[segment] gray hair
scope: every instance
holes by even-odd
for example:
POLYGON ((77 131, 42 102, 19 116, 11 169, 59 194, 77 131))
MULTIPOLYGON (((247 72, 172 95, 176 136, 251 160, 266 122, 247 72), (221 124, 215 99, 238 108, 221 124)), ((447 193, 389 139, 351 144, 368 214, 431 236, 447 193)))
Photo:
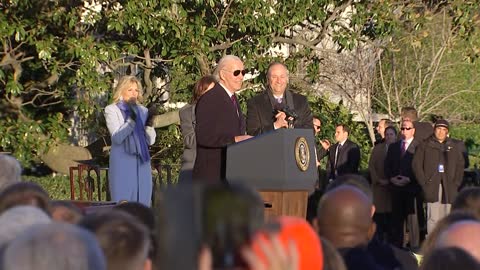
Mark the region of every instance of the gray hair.
POLYGON ((6 187, 10 185, 21 181, 21 175, 22 169, 20 164, 17 159, 8 155, 2 154, 0 154, 0 190, 2 190, 6 187))
POLYGON ((222 69, 224 69, 227 64, 232 61, 238 61, 242 62, 242 60, 238 57, 234 55, 224 55, 219 61, 213 73, 214 78, 215 76, 216 81, 220 81, 220 76, 219 74, 222 69))
POLYGON ((9 209, 0 215, 0 246, 6 244, 25 231, 33 225, 40 224, 47 224, 51 222, 50 218, 45 212, 38 208, 33 206, 28 206, 17 206, 9 209))
POLYGON ((46 270, 105 270, 106 266, 104 256, 93 234, 77 226, 64 223, 53 223, 49 224, 36 225, 29 229, 22 235, 13 240, 7 247, 4 254, 4 270, 23 270, 27 269, 46 270))

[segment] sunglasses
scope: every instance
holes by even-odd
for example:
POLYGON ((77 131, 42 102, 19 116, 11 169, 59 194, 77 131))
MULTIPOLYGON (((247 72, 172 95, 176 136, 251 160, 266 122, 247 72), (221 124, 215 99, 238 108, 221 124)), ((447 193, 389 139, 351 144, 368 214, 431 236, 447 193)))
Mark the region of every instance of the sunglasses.
POLYGON ((315 130, 316 129, 320 129, 322 127, 319 125, 314 125, 315 130))
POLYGON ((403 127, 401 129, 402 131, 406 130, 410 130, 414 128, 412 127, 407 127, 409 128, 403 127))
POLYGON ((232 73, 234 73, 232 74, 236 77, 240 75, 240 73, 243 75, 245 75, 247 71, 245 69, 243 70, 233 70, 235 71, 224 70, 232 73))

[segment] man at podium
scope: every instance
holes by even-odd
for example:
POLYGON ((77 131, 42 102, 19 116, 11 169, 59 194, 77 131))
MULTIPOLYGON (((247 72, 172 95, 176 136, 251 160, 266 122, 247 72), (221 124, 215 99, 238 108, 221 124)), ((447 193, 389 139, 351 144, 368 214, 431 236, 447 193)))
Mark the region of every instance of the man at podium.
POLYGON ((255 136, 269 131, 281 128, 298 128, 313 129, 312 120, 313 117, 308 103, 306 97, 300 94, 294 93, 287 89, 289 78, 288 68, 284 64, 277 62, 270 63, 267 73, 267 85, 265 91, 250 99, 247 104, 247 134, 255 136))
POLYGON ((245 124, 242 112, 235 94, 242 87, 243 77, 246 73, 242 60, 236 56, 230 55, 225 55, 219 62, 214 72, 214 75, 218 82, 214 87, 203 95, 197 103, 196 110, 196 123, 195 130, 197 142, 197 154, 193 171, 193 180, 198 180, 217 183, 225 179, 225 175, 226 149, 227 145, 250 138, 251 136, 245 135, 245 124))

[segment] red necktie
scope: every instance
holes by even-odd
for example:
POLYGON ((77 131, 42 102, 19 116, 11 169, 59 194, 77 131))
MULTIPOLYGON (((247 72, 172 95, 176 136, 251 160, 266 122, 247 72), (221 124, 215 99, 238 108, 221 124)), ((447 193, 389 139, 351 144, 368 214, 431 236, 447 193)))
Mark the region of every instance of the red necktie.
POLYGON ((402 155, 405 154, 406 150, 406 141, 402 141, 401 152, 402 155))
POLYGON ((231 98, 234 108, 237 113, 238 116, 238 104, 237 99, 235 94, 231 96, 231 98))

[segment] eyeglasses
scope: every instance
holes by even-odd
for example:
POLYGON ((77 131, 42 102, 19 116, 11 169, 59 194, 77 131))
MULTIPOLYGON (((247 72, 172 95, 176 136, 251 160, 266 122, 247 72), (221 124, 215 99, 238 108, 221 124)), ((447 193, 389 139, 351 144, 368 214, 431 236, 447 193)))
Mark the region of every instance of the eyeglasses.
POLYGON ((402 127, 401 129, 402 131, 407 130, 415 129, 412 127, 402 127))
POLYGON ((245 75, 247 71, 245 69, 243 70, 237 70, 231 71, 223 69, 226 71, 233 73, 234 76, 236 77, 240 75, 240 73, 243 75, 245 75))

